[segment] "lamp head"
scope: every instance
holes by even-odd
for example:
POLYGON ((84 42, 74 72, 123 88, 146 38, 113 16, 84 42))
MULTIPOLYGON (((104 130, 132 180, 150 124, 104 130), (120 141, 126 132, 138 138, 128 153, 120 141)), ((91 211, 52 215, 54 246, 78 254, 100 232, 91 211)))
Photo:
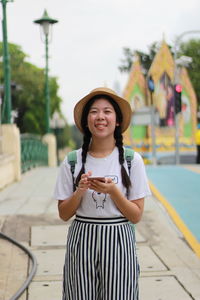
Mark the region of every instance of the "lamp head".
POLYGON ((58 22, 56 19, 54 19, 50 18, 48 14, 46 9, 45 9, 43 14, 41 18, 34 21, 34 23, 41 25, 43 29, 45 35, 48 35, 49 33, 49 25, 52 25, 58 22))

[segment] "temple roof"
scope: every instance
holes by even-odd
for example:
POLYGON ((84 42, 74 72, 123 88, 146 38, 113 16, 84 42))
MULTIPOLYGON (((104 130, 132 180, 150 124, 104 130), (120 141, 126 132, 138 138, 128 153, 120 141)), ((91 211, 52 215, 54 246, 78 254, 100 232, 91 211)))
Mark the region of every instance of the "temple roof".
POLYGON ((159 80, 164 72, 166 72, 171 80, 173 81, 174 75, 174 60, 172 55, 170 51, 168 46, 164 40, 163 39, 161 46, 159 50, 155 56, 153 60, 152 64, 149 70, 148 75, 151 75, 155 83, 159 80))
POLYGON ((144 95, 146 94, 146 85, 145 78, 142 72, 142 69, 139 57, 137 56, 135 56, 135 58, 132 64, 132 66, 130 72, 128 81, 123 94, 124 98, 128 100, 130 96, 132 91, 136 84, 139 85, 141 90, 144 95))

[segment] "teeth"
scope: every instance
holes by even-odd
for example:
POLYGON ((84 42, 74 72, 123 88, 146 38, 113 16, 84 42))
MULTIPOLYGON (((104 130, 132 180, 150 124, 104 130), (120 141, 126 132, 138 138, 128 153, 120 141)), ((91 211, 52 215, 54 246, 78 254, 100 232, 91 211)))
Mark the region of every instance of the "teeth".
POLYGON ((106 127, 106 125, 102 124, 98 124, 100 125, 96 125, 96 127, 106 127))

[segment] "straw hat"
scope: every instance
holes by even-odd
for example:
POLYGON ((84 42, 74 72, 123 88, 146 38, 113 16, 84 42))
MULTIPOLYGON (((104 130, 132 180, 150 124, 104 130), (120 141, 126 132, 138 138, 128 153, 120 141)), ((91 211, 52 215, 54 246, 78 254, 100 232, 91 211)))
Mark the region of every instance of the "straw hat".
POLYGON ((108 88, 102 87, 93 90, 79 101, 75 106, 74 111, 74 120, 76 125, 81 132, 83 132, 83 130, 81 126, 81 118, 84 107, 88 101, 92 98, 97 95, 107 95, 111 97, 118 105, 122 113, 123 119, 121 125, 122 132, 124 132, 128 127, 130 123, 132 114, 131 108, 129 102, 124 99, 120 97, 112 90, 108 88))

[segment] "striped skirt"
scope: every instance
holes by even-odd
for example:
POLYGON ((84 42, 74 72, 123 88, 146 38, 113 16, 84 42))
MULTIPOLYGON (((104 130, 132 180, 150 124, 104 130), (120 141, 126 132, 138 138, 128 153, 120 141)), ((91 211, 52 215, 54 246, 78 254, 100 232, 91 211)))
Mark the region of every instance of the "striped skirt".
POLYGON ((139 267, 136 254, 135 243, 135 235, 133 227, 126 219, 121 217, 109 219, 88 218, 77 216, 69 228, 63 278, 63 300, 138 300, 138 287, 139 267))

